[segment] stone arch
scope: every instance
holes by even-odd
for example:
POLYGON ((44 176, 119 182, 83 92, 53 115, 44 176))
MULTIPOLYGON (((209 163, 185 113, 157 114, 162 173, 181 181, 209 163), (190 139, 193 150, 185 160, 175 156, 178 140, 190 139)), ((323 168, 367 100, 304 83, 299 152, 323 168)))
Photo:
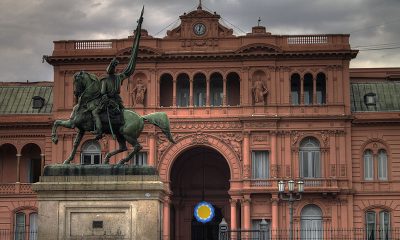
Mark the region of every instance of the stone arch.
POLYGON ((226 76, 223 71, 217 69, 213 69, 215 70, 210 71, 208 75, 206 75, 208 79, 211 79, 211 76, 215 74, 218 74, 222 76, 223 80, 227 78, 225 78, 226 76))
POLYGON ((161 161, 159 162, 158 167, 161 179, 165 182, 169 182, 171 170, 174 162, 180 154, 193 147, 198 146, 203 146, 208 147, 217 151, 224 157, 228 164, 230 168, 230 172, 231 180, 237 180, 241 178, 241 167, 239 157, 231 147, 220 139, 214 136, 206 134, 193 134, 184 137, 178 140, 176 144, 171 145, 160 157, 161 161))
POLYGON ((327 204, 319 199, 306 199, 302 201, 300 201, 300 202, 296 208, 295 211, 294 216, 295 214, 296 218, 300 219, 301 213, 304 208, 305 207, 309 205, 314 205, 320 208, 322 212, 322 216, 325 220, 326 219, 331 217, 331 213, 329 207, 327 207, 327 204))
POLYGON ((362 144, 360 150, 360 156, 362 156, 365 151, 365 150, 369 149, 374 153, 372 154, 377 154, 377 152, 381 149, 387 150, 386 151, 389 156, 391 153, 389 146, 385 140, 378 138, 373 138, 369 139, 362 144), (374 146, 374 144, 377 144, 377 146, 374 146))
POLYGON ((195 76, 199 74, 203 74, 205 77, 207 82, 209 78, 209 74, 205 71, 201 70, 197 70, 193 72, 192 71, 192 75, 190 75, 190 79, 191 79, 193 80, 195 76))
POLYGON ((239 81, 242 81, 240 73, 239 72, 241 71, 232 70, 226 71, 226 73, 227 74, 223 75, 224 79, 227 79, 228 77, 228 76, 236 74, 239 78, 239 81))
POLYGON ((308 138, 315 139, 318 143, 321 150, 324 146, 322 137, 320 135, 314 134, 310 133, 312 134, 308 134, 303 136, 302 137, 297 143, 297 146, 300 150, 301 143, 308 138))
POLYGON ((174 80, 178 80, 176 79, 181 75, 187 75, 190 81, 190 78, 191 74, 189 72, 185 71, 180 71, 176 73, 177 74, 172 75, 174 80))

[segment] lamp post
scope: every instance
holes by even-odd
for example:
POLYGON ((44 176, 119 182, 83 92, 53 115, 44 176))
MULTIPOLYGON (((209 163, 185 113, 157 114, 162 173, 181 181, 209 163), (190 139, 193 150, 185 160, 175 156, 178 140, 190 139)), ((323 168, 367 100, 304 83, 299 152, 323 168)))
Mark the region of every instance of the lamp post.
POLYGON ((281 180, 278 183, 279 199, 284 201, 288 201, 289 203, 290 222, 289 231, 289 240, 293 240, 293 202, 301 200, 302 196, 302 194, 304 191, 304 182, 302 181, 298 181, 297 184, 297 192, 295 192, 295 181, 290 179, 287 183, 288 187, 288 192, 285 192, 285 182, 281 180))

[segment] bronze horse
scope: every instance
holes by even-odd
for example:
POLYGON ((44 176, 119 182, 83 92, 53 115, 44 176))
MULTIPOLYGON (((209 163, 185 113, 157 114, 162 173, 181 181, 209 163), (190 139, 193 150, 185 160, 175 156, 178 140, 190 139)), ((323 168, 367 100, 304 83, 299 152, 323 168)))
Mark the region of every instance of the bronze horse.
MULTIPOLYGON (((90 108, 98 103, 99 99, 100 86, 100 82, 95 75, 82 71, 74 75, 74 94, 79 100, 69 120, 55 120, 52 130, 52 140, 56 145, 58 141, 57 130, 58 126, 61 126, 72 129, 78 128, 78 133, 74 141, 73 148, 71 154, 64 162, 64 164, 69 164, 74 157, 85 132, 94 130, 94 122, 90 112, 90 108)), ((127 147, 126 142, 130 143, 134 148, 132 152, 125 158, 119 161, 118 164, 121 165, 127 162, 137 153, 142 149, 142 147, 137 140, 143 130, 145 122, 148 122, 160 128, 170 142, 175 143, 175 142, 170 132, 170 127, 169 120, 166 114, 162 112, 158 112, 142 116, 132 111, 124 109, 122 112, 123 118, 122 124, 116 129, 110 124, 106 124, 105 133, 109 133, 114 132, 120 148, 106 154, 104 160, 104 164, 109 164, 109 158, 117 154, 128 150, 127 147)))

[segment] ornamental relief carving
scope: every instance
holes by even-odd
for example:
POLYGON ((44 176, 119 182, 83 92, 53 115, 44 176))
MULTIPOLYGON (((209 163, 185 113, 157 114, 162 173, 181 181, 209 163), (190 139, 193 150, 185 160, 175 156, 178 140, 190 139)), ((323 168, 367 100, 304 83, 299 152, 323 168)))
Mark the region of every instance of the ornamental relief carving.
POLYGON ((239 122, 229 122, 215 121, 211 121, 209 122, 171 122, 171 129, 178 130, 187 130, 185 129, 192 130, 214 130, 237 129, 241 129, 243 125, 239 122))
POLYGON ((267 143, 268 141, 268 136, 266 135, 255 135, 253 136, 252 137, 252 143, 254 144, 258 144, 267 143))
MULTIPOLYGON (((241 149, 243 137, 241 133, 226 133, 210 134, 206 134, 202 132, 198 132, 196 133, 178 133, 173 134, 174 138, 176 142, 185 137, 191 136, 193 140, 192 144, 209 144, 209 137, 219 138, 218 139, 231 147, 240 159, 241 157, 241 149)), ((163 133, 157 133, 157 142, 158 156, 161 157, 164 152, 172 145, 163 133)))
POLYGON ((291 139, 292 147, 294 147, 298 144, 299 140, 300 140, 307 136, 319 136, 319 140, 321 140, 321 147, 327 149, 328 149, 329 145, 329 140, 330 136, 341 136, 345 135, 345 131, 343 130, 326 130, 322 131, 304 132, 295 131, 291 131, 291 139))
POLYGON ((245 124, 244 122, 244 127, 247 128, 251 128, 255 129, 264 128, 276 127, 276 123, 274 122, 246 122, 245 124))

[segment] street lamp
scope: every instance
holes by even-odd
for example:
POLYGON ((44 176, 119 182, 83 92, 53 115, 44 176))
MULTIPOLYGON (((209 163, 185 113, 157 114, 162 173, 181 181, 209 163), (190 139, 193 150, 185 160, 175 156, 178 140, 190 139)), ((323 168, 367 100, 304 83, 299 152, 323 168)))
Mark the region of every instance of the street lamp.
POLYGON ((281 180, 278 183, 279 199, 284 201, 288 201, 289 203, 290 218, 289 235, 289 240, 293 240, 293 202, 301 200, 302 194, 304 191, 304 182, 300 180, 300 181, 297 182, 297 192, 295 192, 295 181, 290 179, 287 183, 288 187, 288 192, 285 192, 285 182, 281 180))

